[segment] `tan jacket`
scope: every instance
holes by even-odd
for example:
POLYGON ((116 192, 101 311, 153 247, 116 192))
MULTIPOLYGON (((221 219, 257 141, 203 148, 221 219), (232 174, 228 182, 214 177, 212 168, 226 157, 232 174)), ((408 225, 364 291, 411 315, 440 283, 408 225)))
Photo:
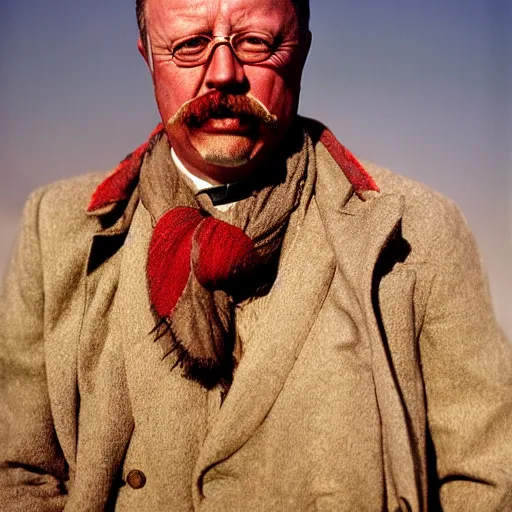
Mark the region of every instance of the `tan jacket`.
MULTIPOLYGON (((323 144, 316 144, 317 181, 314 198, 288 252, 293 273, 284 263, 265 313, 265 327, 256 328, 225 402, 219 410, 218 396, 181 377, 179 370, 172 371, 149 333, 154 324, 147 297, 144 269, 150 226, 148 214, 139 203, 136 188, 128 201, 120 201, 94 215, 83 213, 102 175, 91 175, 57 183, 33 193, 26 206, 16 250, 7 275, 0 305, 0 378, 1 388, 0 473, 0 509, 10 511, 97 511, 112 508, 135 511, 210 511, 367 510, 380 499, 385 510, 397 510, 494 511, 512 511, 512 351, 495 322, 486 282, 473 238, 456 206, 428 188, 373 166, 367 168, 381 189, 361 200, 323 144), (368 460, 365 442, 350 420, 336 415, 338 394, 355 383, 343 380, 343 357, 350 357, 346 331, 337 332, 344 314, 354 338, 368 341, 360 357, 370 370, 379 422, 377 445, 367 442, 374 465, 344 467, 343 457, 359 449, 361 460, 368 460), (344 490, 377 467, 382 479, 360 493, 359 501, 344 502, 344 490)), ((351 409, 369 405, 359 402, 355 384, 351 409)))

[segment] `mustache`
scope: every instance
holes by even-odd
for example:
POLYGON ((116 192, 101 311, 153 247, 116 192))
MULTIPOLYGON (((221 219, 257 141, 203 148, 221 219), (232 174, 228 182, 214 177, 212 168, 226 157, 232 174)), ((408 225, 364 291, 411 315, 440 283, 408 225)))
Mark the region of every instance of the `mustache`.
POLYGON ((240 117, 249 120, 258 121, 268 126, 276 128, 277 124, 277 116, 271 114, 265 106, 253 97, 247 95, 235 94, 228 94, 217 91, 212 91, 203 95, 188 101, 184 103, 168 122, 168 126, 177 123, 181 123, 193 126, 199 126, 211 118, 240 117))

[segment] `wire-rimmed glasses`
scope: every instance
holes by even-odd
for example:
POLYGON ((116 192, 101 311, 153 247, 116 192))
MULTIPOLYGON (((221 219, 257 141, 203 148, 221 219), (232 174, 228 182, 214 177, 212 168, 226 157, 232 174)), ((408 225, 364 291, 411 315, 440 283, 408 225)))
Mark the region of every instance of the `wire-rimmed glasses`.
POLYGON ((224 44, 228 44, 239 61, 245 64, 254 64, 262 62, 270 58, 277 48, 275 42, 266 35, 255 32, 243 32, 225 36, 213 36, 204 34, 192 35, 176 40, 172 45, 170 49, 170 54, 176 65, 182 67, 189 67, 200 66, 209 60, 212 53, 217 46, 224 44))

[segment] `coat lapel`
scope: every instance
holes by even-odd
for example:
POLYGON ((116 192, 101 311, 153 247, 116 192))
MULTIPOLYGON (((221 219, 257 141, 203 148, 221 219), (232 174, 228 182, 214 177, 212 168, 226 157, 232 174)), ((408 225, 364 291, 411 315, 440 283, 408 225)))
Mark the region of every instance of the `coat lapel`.
MULTIPOLYGON (((412 482, 409 477, 414 473, 415 479, 415 489, 419 490, 414 509, 422 510, 421 503, 426 511, 427 506, 426 427, 427 422, 424 398, 423 380, 420 365, 419 348, 416 343, 416 330, 415 321, 416 315, 414 298, 417 279, 416 271, 408 265, 400 265, 397 269, 383 277, 379 291, 379 306, 385 339, 383 345, 387 356, 392 362, 393 377, 400 390, 404 415, 407 419, 408 433, 413 442, 409 443, 414 462, 414 472, 407 475, 403 471, 403 460, 399 454, 405 450, 396 450, 396 457, 390 459, 390 469, 394 476, 401 495, 409 497, 412 491, 412 482)), ((400 442, 406 442, 405 435, 398 436, 395 424, 396 416, 391 418, 387 427, 390 447, 401 448, 400 442)), ((386 379, 385 375, 380 377, 386 379)))
POLYGON ((77 377, 83 371, 80 367, 81 356, 95 360, 104 336, 100 331, 104 324, 98 321, 98 317, 104 319, 117 286, 117 273, 121 255, 119 250, 122 246, 136 206, 138 202, 138 193, 133 193, 129 201, 122 205, 110 204, 93 212, 84 213, 96 223, 96 231, 91 238, 84 264, 77 254, 77 260, 68 262, 70 269, 81 274, 77 291, 69 301, 68 310, 80 311, 81 315, 63 315, 58 325, 59 329, 49 332, 45 345, 49 391, 54 409, 54 423, 63 451, 73 473, 76 461, 77 421, 79 406, 77 377), (92 314, 95 318, 87 324, 92 314), (87 353, 82 353, 84 346, 87 353), (90 339, 95 340, 91 345, 90 339))
POLYGON ((195 502, 200 498, 202 478, 207 470, 218 462, 227 458, 244 444, 262 422, 278 396, 293 365, 309 333, 327 293, 334 274, 334 259, 326 240, 314 201, 309 208, 303 224, 283 257, 278 278, 270 294, 267 312, 258 325, 236 372, 232 386, 206 438, 195 469, 195 502), (313 248, 316 256, 311 257, 313 248))
POLYGON ((381 417, 388 503, 388 508, 394 511, 393 499, 406 500, 413 510, 423 510, 426 498, 424 486, 425 468, 421 465, 425 459, 418 451, 424 451, 425 418, 423 409, 417 406, 423 395, 423 390, 418 388, 422 381, 415 349, 414 302, 415 271, 409 268, 394 268, 395 259, 385 254, 389 248, 398 257, 405 256, 391 248, 399 234, 405 203, 403 196, 383 195, 372 200, 370 211, 361 217, 360 236, 365 236, 367 245, 361 252, 361 266, 355 275, 359 275, 361 284, 359 296, 366 319, 366 326, 372 350, 372 363, 375 386, 381 417), (408 411, 406 404, 413 405, 408 411))
MULTIPOLYGON (((379 294, 380 278, 394 266, 387 268, 383 258, 386 249, 399 231, 405 204, 403 196, 372 193, 363 201, 353 194, 347 193, 349 185, 324 148, 319 146, 316 151, 325 172, 319 174, 316 190, 322 220, 336 256, 337 264, 352 291, 354 299, 359 304, 363 321, 361 328, 370 343, 375 387, 382 425, 388 506, 390 510, 400 497, 406 497, 414 510, 421 510, 416 477, 418 470, 413 452, 414 440, 408 426, 410 422, 405 407, 401 386, 394 368, 395 358, 401 358, 409 348, 400 346, 393 340, 388 343, 382 322, 379 300, 385 300, 387 305, 392 295, 393 306, 383 312, 387 319, 410 316, 413 305, 414 273, 404 272, 395 277, 394 272, 387 276, 384 294, 379 294), (334 189, 345 191, 345 200, 340 202, 340 195, 331 193, 334 189)), ((407 344, 414 343, 414 325, 407 325, 398 339, 407 344)), ((397 334, 396 329, 389 334, 391 338, 397 334)))

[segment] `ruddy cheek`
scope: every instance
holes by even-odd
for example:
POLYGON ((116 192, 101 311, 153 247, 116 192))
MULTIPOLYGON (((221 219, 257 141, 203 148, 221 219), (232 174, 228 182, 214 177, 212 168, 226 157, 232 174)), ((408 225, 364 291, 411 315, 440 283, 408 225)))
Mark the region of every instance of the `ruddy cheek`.
POLYGON ((155 90, 158 106, 163 119, 165 121, 169 120, 180 108, 184 104, 194 98, 196 89, 194 85, 197 81, 197 78, 187 73, 172 72, 167 68, 173 65, 166 63, 161 69, 155 68, 155 90))
POLYGON ((283 110, 290 101, 290 92, 283 78, 272 69, 261 67, 255 67, 252 69, 248 69, 246 73, 250 83, 250 93, 260 101, 272 113, 281 117, 283 110))

